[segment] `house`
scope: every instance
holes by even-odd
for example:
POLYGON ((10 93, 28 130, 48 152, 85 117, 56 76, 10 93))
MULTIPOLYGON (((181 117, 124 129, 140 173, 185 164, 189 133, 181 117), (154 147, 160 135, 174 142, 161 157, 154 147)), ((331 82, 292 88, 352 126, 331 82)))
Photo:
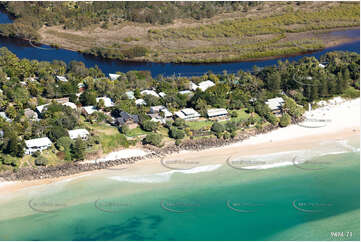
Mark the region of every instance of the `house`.
POLYGON ((141 95, 151 95, 159 98, 160 97, 155 91, 151 90, 143 90, 142 92, 141 90, 141 95))
POLYGON ((284 99, 282 97, 278 97, 276 98, 268 99, 266 102, 266 103, 271 110, 276 116, 280 116, 282 112, 282 108, 284 103, 284 99))
POLYGON ((130 100, 135 99, 134 92, 132 91, 128 91, 125 93, 129 100, 130 99, 132 99, 130 100))
POLYGON ((182 91, 177 92, 182 95, 192 95, 193 93, 193 92, 189 90, 186 90, 182 91))
POLYGON ((30 120, 38 121, 39 120, 38 115, 36 112, 28 108, 24 110, 24 116, 30 120))
POLYGON ((96 107, 94 106, 83 106, 81 110, 84 115, 90 115, 97 111, 96 107))
POLYGON ((228 118, 228 113, 226 109, 222 108, 216 108, 212 109, 208 109, 207 111, 207 115, 209 119, 218 119, 216 120, 224 119, 228 118))
POLYGON ((182 119, 187 120, 195 120, 199 118, 200 116, 200 114, 198 112, 191 108, 186 108, 184 109, 183 109, 177 112, 175 112, 175 115, 182 119))
POLYGON ((77 85, 78 89, 79 92, 83 92, 85 89, 85 84, 81 82, 82 83, 78 83, 77 85))
POLYGON ((121 75, 115 74, 109 74, 110 79, 113 81, 117 80, 120 76, 121 75))
POLYGON ((115 119, 115 125, 119 126, 126 125, 131 129, 138 127, 139 122, 139 118, 138 115, 136 115, 130 114, 124 111, 121 111, 118 118, 115 119))
POLYGON ((38 151, 40 151, 40 152, 50 147, 51 147, 52 143, 49 138, 45 137, 41 138, 33 139, 29 140, 25 140, 25 146, 26 146, 25 150, 25 154, 30 155, 38 151))
POLYGON ((76 104, 75 104, 71 102, 66 102, 62 104, 65 106, 67 106, 73 109, 74 110, 78 109, 77 108, 76 104))
POLYGON ((0 117, 3 118, 6 122, 10 122, 13 121, 9 118, 7 116, 5 112, 0 112, 0 117))
POLYGON ((51 104, 49 102, 48 104, 40 105, 36 107, 36 110, 40 116, 45 110, 46 112, 46 107, 51 104))
POLYGON ((84 140, 88 139, 89 135, 90 135, 88 131, 85 129, 75 129, 73 130, 69 130, 68 133, 70 138, 74 140, 74 139, 81 138, 83 140, 84 140))
POLYGON ((320 63, 319 64, 318 66, 321 68, 325 68, 326 66, 320 63))
POLYGON ((69 98, 68 97, 64 97, 62 98, 52 99, 55 101, 60 104, 65 104, 63 103, 69 102, 69 98))
POLYGON ((161 105, 157 106, 152 106, 150 109, 150 114, 147 115, 150 116, 152 121, 157 122, 165 123, 167 119, 171 118, 173 115, 168 109, 161 105))
POLYGON ((145 103, 144 99, 137 99, 136 101, 135 99, 135 104, 138 105, 146 105, 146 101, 145 103))
POLYGON ((159 95, 159 96, 163 98, 167 95, 163 92, 160 92, 159 95))
POLYGON ((57 80, 63 82, 68 82, 68 79, 66 77, 62 76, 56 76, 57 80))
POLYGON ((96 100, 97 104, 100 100, 103 100, 104 104, 104 105, 106 108, 111 107, 113 107, 115 105, 110 98, 106 97, 98 97, 100 98, 96 98, 96 100))
POLYGON ((36 77, 30 77, 23 79, 26 81, 32 82, 36 82, 38 78, 36 77))
POLYGON ((154 106, 150 107, 150 112, 153 113, 159 113, 160 111, 161 110, 165 108, 164 106, 160 105, 156 106, 154 106))
POLYGON ((151 121, 156 122, 158 122, 164 124, 166 121, 166 119, 162 117, 159 113, 149 113, 148 115, 151 119, 151 121))
POLYGON ((166 108, 159 110, 162 112, 164 117, 166 118, 170 118, 174 115, 166 108))
POLYGON ((196 91, 198 88, 202 90, 203 91, 204 91, 209 88, 215 85, 216 84, 209 80, 201 82, 197 85, 192 82, 190 82, 190 89, 194 91, 196 91))

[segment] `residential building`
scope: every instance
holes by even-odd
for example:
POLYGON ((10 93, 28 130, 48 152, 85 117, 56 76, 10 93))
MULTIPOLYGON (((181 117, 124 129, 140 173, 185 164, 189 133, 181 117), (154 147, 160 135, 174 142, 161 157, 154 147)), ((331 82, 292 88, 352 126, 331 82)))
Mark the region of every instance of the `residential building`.
POLYGON ((138 115, 136 115, 130 114, 124 111, 121 111, 119 115, 120 115, 119 117, 115 119, 115 125, 119 126, 126 125, 131 129, 138 127, 139 122, 139 118, 138 115))
POLYGON ((55 101, 60 104, 65 104, 63 103, 69 102, 69 98, 68 97, 64 97, 62 98, 52 99, 55 101))
POLYGON ((77 108, 76 104, 71 102, 66 102, 62 104, 65 106, 67 106, 73 109, 74 110, 78 109, 77 108))
POLYGON ((198 88, 202 90, 203 91, 204 91, 209 88, 215 85, 216 84, 209 80, 201 82, 197 85, 192 82, 190 82, 190 89, 194 91, 198 89, 198 88))
POLYGON ((38 121, 39 120, 38 115, 36 112, 28 108, 24 110, 24 116, 30 120, 38 121))
POLYGON ((81 110, 84 115, 90 115, 97 111, 96 107, 94 106, 86 106, 82 107, 82 110, 81 110))
POLYGON ((188 90, 182 90, 184 91, 180 91, 177 93, 184 95, 191 95, 194 93, 192 91, 188 90))
POLYGON ((74 139, 81 138, 83 140, 84 140, 88 139, 89 135, 90 135, 88 131, 85 129, 73 129, 75 130, 70 130, 68 131, 69 135, 70 138, 74 140, 74 139))
POLYGON ((159 96, 163 98, 167 95, 163 92, 160 92, 159 95, 159 96))
POLYGON ((135 99, 134 92, 132 91, 128 91, 125 93, 129 100, 130 99, 132 99, 130 100, 135 99))
POLYGON ((0 112, 0 117, 3 118, 6 122, 10 122, 13 121, 9 118, 8 117, 5 112, 0 112))
POLYGON ((136 101, 135 99, 135 104, 138 105, 146 105, 146 101, 145 103, 144 99, 137 99, 136 101))
POLYGON ((68 79, 66 77, 62 76, 56 76, 57 80, 63 82, 68 82, 68 79))
POLYGON ((175 112, 175 115, 182 119, 187 120, 195 120, 199 118, 200 116, 200 114, 192 108, 187 108, 183 109, 177 112, 175 112))
POLYGON ((226 109, 222 108, 215 108, 213 109, 208 109, 207 111, 207 115, 209 119, 216 119, 218 120, 223 119, 227 119, 228 117, 228 113, 226 109))
POLYGON ((113 107, 115 105, 110 98, 106 97, 98 97, 100 98, 96 98, 96 100, 97 104, 100 100, 103 100, 104 104, 104 105, 106 108, 111 107, 113 107))
POLYGON ((156 106, 154 106, 150 107, 150 112, 153 113, 159 113, 160 111, 161 110, 165 108, 164 106, 160 105, 156 106))
POLYGON ((46 111, 47 108, 46 107, 51 104, 49 103, 46 104, 37 106, 36 109, 36 110, 40 116, 44 111, 46 111))
POLYGON ((166 108, 159 110, 162 112, 164 117, 166 118, 170 118, 174 115, 166 108))
POLYGON ((142 92, 141 90, 141 95, 151 95, 159 98, 160 97, 155 91, 151 90, 143 90, 142 92))
POLYGON ((282 113, 282 108, 284 103, 284 99, 282 97, 278 97, 276 98, 268 99, 266 102, 266 103, 271 110, 275 115, 280 116, 282 113))
POLYGON ((41 138, 40 138, 28 140, 25 141, 25 154, 30 155, 38 151, 40 152, 51 147, 52 143, 49 138, 45 137, 41 138))
POLYGON ((115 74, 109 74, 110 79, 113 81, 117 80, 120 76, 121 75, 115 74))

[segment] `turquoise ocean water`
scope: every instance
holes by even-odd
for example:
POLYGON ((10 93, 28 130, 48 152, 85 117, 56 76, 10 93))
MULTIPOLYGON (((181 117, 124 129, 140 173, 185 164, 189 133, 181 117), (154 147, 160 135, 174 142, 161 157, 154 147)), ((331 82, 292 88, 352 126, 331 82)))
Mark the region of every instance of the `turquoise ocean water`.
POLYGON ((359 137, 355 139, 326 145, 336 152, 326 152, 313 157, 309 163, 287 166, 256 171, 247 171, 234 169, 226 165, 211 165, 193 172, 164 173, 139 177, 135 179, 120 179, 123 171, 114 171, 106 176, 89 176, 39 187, 30 191, 23 191, 13 197, 3 197, 0 203, 0 240, 252 240, 360 240, 360 166, 359 137), (340 143, 345 149, 340 152, 340 143))

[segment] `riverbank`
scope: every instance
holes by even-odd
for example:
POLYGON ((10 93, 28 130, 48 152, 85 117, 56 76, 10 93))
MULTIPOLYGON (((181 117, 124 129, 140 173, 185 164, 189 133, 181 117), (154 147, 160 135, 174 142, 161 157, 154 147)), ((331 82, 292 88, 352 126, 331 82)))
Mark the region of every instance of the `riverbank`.
MULTIPOLYGON (((155 172, 168 171, 170 170, 161 164, 160 158, 171 160, 181 160, 198 161, 198 165, 223 164, 228 157, 249 156, 279 152, 286 152, 290 150, 309 149, 321 142, 326 142, 332 140, 345 139, 354 136, 359 136, 360 132, 360 99, 347 101, 333 105, 328 105, 307 113, 307 117, 322 117, 326 120, 329 120, 325 126, 316 128, 308 128, 298 124, 295 124, 285 128, 280 128, 264 134, 257 135, 241 142, 229 142, 228 146, 219 143, 219 147, 197 151, 189 149, 174 151, 168 149, 168 156, 167 152, 161 153, 159 151, 150 152, 144 157, 132 157, 108 162, 88 161, 84 165, 87 167, 97 167, 102 170, 88 171, 84 170, 80 173, 69 176, 65 176, 40 180, 10 182, 0 183, 0 192, 5 193, 12 192, 29 187, 61 181, 61 180, 72 179, 86 175, 93 175, 100 174, 111 171, 121 172, 122 175, 133 175, 138 173, 145 174, 150 174, 155 172), (121 165, 116 162, 121 161, 121 165)), ((76 168, 72 168, 75 174, 79 172, 76 168)), ((61 174, 61 170, 57 170, 59 174, 61 174)), ((213 147, 217 143, 212 143, 213 147)))

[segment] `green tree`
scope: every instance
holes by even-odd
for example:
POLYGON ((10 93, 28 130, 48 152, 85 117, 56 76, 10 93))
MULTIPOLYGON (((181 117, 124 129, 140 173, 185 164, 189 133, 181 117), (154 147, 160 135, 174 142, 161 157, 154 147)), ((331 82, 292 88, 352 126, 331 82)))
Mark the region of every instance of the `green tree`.
POLYGON ((71 146, 71 155, 72 159, 77 161, 79 160, 83 160, 85 156, 85 143, 82 139, 78 138, 77 138, 73 144, 71 146))
POLYGON ((289 115, 286 113, 284 113, 280 119, 279 125, 281 126, 279 127, 284 127, 288 126, 291 122, 291 119, 290 115, 289 115))
POLYGON ((155 146, 160 147, 162 143, 162 137, 163 139, 162 135, 158 134, 157 134, 151 133, 153 134, 149 134, 143 139, 143 143, 148 144, 154 145, 155 146))

